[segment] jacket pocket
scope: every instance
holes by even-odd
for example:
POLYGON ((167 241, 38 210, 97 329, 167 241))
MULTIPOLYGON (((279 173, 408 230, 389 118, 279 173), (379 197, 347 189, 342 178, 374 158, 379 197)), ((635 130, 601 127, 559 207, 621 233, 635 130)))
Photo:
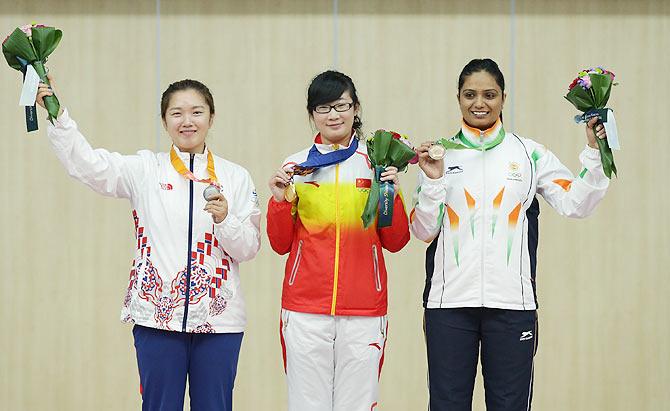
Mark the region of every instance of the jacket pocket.
POLYGON ((379 317, 380 321, 380 329, 381 341, 385 341, 387 337, 387 328, 388 320, 386 315, 379 317))
POLYGON ((281 317, 282 329, 282 334, 286 335, 285 334, 289 323, 290 312, 288 310, 282 309, 281 312, 280 319, 281 317))
POLYGON ((382 292, 382 287, 380 275, 378 256, 378 253, 376 245, 372 245, 372 251, 373 263, 375 282, 375 287, 378 292, 382 292))
POLYGON ((294 261, 290 276, 288 281, 288 285, 290 286, 294 283, 297 272, 299 268, 301 257, 301 249, 303 244, 303 240, 300 240, 299 243, 297 250, 296 257, 294 261))

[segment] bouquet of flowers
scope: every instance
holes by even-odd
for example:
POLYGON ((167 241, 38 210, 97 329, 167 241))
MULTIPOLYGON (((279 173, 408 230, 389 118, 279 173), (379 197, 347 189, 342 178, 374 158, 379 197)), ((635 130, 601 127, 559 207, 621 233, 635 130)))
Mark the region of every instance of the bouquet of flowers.
POLYGON ((576 122, 588 122, 591 118, 596 117, 605 124, 609 142, 600 138, 596 138, 601 156, 603 169, 609 179, 612 173, 617 174, 617 170, 613 157, 612 148, 618 149, 618 139, 616 135, 616 127, 611 134, 608 125, 608 117, 610 117, 610 124, 614 124, 614 118, 611 110, 605 107, 609 98, 612 86, 617 84, 614 82, 615 74, 601 67, 597 67, 581 71, 569 86, 569 90, 565 98, 577 108, 585 114, 574 117, 576 122), (616 139, 616 146, 610 143, 612 139, 616 139))
MULTIPOLYGON (((43 25, 32 24, 16 28, 2 43, 2 51, 5 58, 10 67, 26 74, 29 65, 39 75, 39 80, 50 85, 46 75, 45 64, 49 55, 56 49, 62 37, 62 31, 54 28, 43 25)), ((55 95, 44 98, 50 121, 57 117, 60 106, 58 100, 55 95)))
POLYGON ((374 221, 375 217, 379 214, 378 227, 390 226, 392 222, 393 208, 395 193, 393 183, 388 181, 380 182, 381 174, 389 166, 394 166, 400 171, 405 170, 410 162, 416 162, 417 155, 406 137, 394 132, 383 130, 377 130, 372 137, 368 138, 366 142, 369 159, 375 173, 362 217, 365 229, 374 221))

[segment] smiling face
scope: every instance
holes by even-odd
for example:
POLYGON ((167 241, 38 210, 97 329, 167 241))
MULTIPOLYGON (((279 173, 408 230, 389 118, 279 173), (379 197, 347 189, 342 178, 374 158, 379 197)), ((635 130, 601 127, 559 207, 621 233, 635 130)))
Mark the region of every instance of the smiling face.
POLYGON ((349 91, 344 91, 338 99, 318 106, 311 114, 315 125, 322 137, 322 141, 326 144, 336 144, 347 145, 352 134, 354 119, 359 107, 354 106, 349 91), (326 106, 331 109, 325 113, 320 113, 315 110, 325 110, 326 106), (350 107, 344 111, 336 111, 346 108, 346 104, 350 107))
POLYGON ((177 148, 182 152, 197 153, 204 153, 205 139, 214 117, 211 113, 210 108, 205 99, 199 92, 193 89, 187 89, 174 92, 170 98, 163 120, 163 125, 177 148))
POLYGON ((481 130, 485 130, 493 126, 500 116, 506 96, 492 75, 485 71, 478 71, 467 76, 457 96, 464 121, 470 126, 481 130))

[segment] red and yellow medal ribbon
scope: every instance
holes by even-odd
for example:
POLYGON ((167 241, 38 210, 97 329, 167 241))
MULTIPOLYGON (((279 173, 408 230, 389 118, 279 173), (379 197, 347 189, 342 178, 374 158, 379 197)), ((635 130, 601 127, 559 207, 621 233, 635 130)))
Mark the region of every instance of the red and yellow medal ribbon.
POLYGON ((176 171, 185 178, 197 182, 205 183, 214 185, 218 187, 220 186, 214 168, 214 161, 212 153, 208 149, 207 160, 207 170, 209 177, 208 179, 198 179, 186 166, 182 160, 175 151, 174 146, 172 146, 170 152, 171 163, 176 171))

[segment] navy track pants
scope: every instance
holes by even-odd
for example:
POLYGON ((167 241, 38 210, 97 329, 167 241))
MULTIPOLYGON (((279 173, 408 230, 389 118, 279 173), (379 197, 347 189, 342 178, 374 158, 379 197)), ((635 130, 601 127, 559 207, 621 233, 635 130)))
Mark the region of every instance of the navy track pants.
POLYGON ((190 408, 193 411, 232 411, 232 394, 243 333, 198 334, 167 331, 135 325, 133 329, 140 379, 143 411, 183 411, 186 381, 188 376, 189 386, 190 408))
POLYGON ((532 398, 533 370, 533 359, 537 346, 537 314, 535 310, 523 311, 486 308, 470 308, 426 309, 424 314, 429 376, 429 411, 470 411, 472 407, 472 397, 480 348, 485 391, 486 407, 488 411, 529 411, 532 398))

